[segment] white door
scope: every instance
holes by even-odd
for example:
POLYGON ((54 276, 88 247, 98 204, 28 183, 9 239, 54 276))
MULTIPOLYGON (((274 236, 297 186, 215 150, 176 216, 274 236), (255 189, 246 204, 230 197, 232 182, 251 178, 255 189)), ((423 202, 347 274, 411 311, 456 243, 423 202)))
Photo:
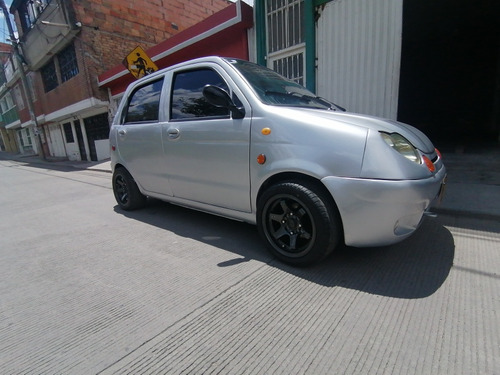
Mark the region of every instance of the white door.
POLYGON ((65 157, 67 156, 66 152, 62 133, 61 128, 59 124, 52 124, 48 126, 49 132, 49 138, 50 140, 49 145, 50 155, 54 157, 65 157))

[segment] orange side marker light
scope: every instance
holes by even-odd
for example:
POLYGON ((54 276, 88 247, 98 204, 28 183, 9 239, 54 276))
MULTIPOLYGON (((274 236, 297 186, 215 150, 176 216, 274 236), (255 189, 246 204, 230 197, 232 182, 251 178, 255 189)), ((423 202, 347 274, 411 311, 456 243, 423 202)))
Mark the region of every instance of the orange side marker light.
POLYGON ((425 164, 429 170, 430 172, 434 172, 436 168, 435 169, 435 165, 432 162, 427 156, 423 155, 422 158, 425 164))
POLYGON ((264 154, 260 154, 257 156, 257 160, 258 164, 262 164, 261 165, 265 163, 266 161, 266 156, 264 154))

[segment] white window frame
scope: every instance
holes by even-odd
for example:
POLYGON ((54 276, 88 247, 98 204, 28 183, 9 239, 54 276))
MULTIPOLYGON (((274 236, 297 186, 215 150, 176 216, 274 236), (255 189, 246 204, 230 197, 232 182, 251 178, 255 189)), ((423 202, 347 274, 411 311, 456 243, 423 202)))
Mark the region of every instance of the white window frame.
POLYGON ((17 84, 14 88, 14 93, 16 104, 19 110, 23 110, 25 107, 25 105, 24 100, 22 95, 20 86, 18 85, 17 84))
POLYGON ((304 86, 306 85, 305 64, 306 64, 305 57, 305 42, 300 45, 296 46, 268 55, 267 62, 268 68, 272 69, 284 76, 304 86), (287 64, 286 68, 281 64, 287 64), (302 61, 298 62, 300 58, 302 61))
POLYGON ((303 29, 304 25, 303 18, 303 14, 304 0, 266 0, 266 29, 269 36, 267 39, 267 67, 274 70, 292 80, 305 86, 306 80, 305 38, 303 29), (271 51, 270 40, 272 41, 273 45, 278 44, 278 49, 271 51), (297 22, 297 26, 290 25, 290 21, 297 22), (271 21, 278 22, 278 25, 270 25, 271 21), (274 30, 278 35, 273 35, 274 30), (297 13, 297 6, 300 8, 297 13), (289 12, 293 12, 292 17, 289 12), (289 31, 292 30, 293 36, 289 31))
POLYGON ((14 107, 14 102, 12 98, 12 96, 10 92, 9 92, 0 99, 0 104, 2 113, 6 113, 7 112, 14 107))

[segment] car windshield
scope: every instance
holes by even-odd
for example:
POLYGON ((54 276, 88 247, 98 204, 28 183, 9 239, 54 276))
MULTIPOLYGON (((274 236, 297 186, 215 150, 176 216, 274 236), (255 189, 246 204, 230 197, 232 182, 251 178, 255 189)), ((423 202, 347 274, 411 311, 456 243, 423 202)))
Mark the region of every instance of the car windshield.
POLYGON ((247 61, 235 59, 227 59, 226 61, 233 65, 237 69, 250 85, 263 103, 271 105, 284 106, 304 107, 328 110, 344 110, 344 109, 322 98, 316 96, 304 87, 297 83, 282 76, 274 71, 256 64, 247 61))

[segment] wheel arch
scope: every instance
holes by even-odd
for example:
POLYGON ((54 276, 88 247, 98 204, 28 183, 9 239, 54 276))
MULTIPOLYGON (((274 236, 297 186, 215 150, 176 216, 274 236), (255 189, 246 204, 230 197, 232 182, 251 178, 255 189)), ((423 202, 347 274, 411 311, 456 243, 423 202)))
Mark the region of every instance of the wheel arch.
MULTIPOLYGON (((338 216, 340 224, 340 231, 342 236, 341 241, 344 242, 344 233, 343 220, 334 197, 322 182, 318 179, 312 176, 306 174, 295 172, 282 172, 269 177, 260 187, 257 196, 256 203, 256 207, 259 207, 258 203, 263 193, 270 187, 277 184, 285 182, 292 182, 302 184, 316 189, 320 192, 328 199, 330 204, 336 212, 338 216)), ((258 211, 256 215, 260 215, 258 211)))
POLYGON ((121 168, 125 169, 126 170, 130 173, 126 167, 122 164, 120 163, 116 163, 113 167, 113 172, 118 169, 121 168))
MULTIPOLYGON (((124 164, 120 163, 116 163, 111 171, 114 172, 119 169, 122 169, 126 171, 131 176, 133 180, 137 183, 134 177, 130 171, 124 164)), ((137 184, 140 189, 141 189, 140 185, 138 184, 137 184)))

